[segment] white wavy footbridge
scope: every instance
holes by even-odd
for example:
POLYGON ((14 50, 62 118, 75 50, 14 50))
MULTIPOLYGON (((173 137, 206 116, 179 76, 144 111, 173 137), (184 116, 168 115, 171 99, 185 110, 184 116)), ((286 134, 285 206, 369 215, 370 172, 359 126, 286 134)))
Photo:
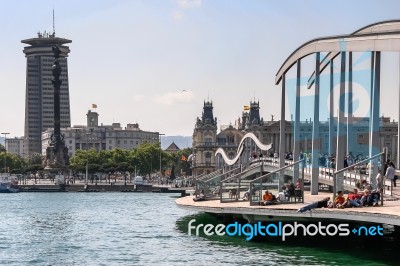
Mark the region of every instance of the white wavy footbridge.
POLYGON ((242 139, 238 147, 237 153, 236 155, 233 159, 229 159, 229 158, 226 154, 223 148, 218 148, 215 154, 216 157, 219 153, 221 155, 224 160, 225 163, 230 166, 236 163, 240 157, 244 149, 244 141, 249 138, 252 139, 260 150, 265 151, 269 150, 272 148, 272 144, 265 144, 261 143, 259 139, 252 133, 247 133, 242 139))

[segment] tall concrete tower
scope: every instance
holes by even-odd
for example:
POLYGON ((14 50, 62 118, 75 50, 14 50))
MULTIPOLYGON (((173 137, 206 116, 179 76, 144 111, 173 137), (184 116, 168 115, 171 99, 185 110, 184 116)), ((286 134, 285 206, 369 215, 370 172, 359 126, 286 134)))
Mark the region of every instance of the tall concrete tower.
POLYGON ((54 90, 52 82, 52 66, 55 59, 52 48, 54 46, 58 46, 60 51, 59 63, 62 70, 60 77, 61 82, 60 95, 60 125, 62 129, 71 126, 68 74, 68 69, 67 58, 70 51, 69 47, 64 45, 73 41, 67 39, 56 37, 54 32, 51 34, 44 32, 42 33, 38 32, 37 37, 20 41, 30 46, 25 46, 23 51, 27 59, 26 84, 25 117, 24 144, 24 156, 28 156, 34 153, 41 153, 42 149, 41 136, 43 131, 49 128, 53 128, 54 122, 54 90))

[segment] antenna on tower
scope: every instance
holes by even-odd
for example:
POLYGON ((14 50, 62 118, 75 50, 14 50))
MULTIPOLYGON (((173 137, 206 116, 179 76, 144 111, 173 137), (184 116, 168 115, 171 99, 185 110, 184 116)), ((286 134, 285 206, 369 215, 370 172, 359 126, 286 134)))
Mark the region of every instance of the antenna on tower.
POLYGON ((55 38, 55 21, 54 8, 53 9, 53 35, 55 38))

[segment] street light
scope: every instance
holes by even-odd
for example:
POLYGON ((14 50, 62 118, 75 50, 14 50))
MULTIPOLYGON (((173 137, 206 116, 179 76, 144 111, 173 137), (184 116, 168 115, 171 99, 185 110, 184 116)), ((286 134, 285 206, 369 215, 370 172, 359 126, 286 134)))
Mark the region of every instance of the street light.
POLYGON ((11 134, 9 133, 0 133, 4 135, 4 145, 5 149, 4 164, 4 173, 6 173, 6 168, 7 170, 6 165, 6 158, 7 154, 6 141, 6 135, 11 134))
MULTIPOLYGON (((88 154, 86 154, 87 159, 86 166, 86 172, 85 181, 85 185, 88 185, 88 154)), ((87 132, 85 133, 86 135, 86 151, 90 150, 88 148, 88 136, 91 135, 91 132, 87 132)))

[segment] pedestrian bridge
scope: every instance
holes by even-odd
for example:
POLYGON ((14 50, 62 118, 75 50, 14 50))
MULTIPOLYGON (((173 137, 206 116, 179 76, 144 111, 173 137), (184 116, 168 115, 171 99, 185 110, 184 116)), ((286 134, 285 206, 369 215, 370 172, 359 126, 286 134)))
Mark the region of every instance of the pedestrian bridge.
MULTIPOLYGON (((304 190, 309 189, 313 169, 312 165, 306 162, 305 158, 296 162, 292 160, 284 160, 284 167, 280 167, 280 160, 277 158, 264 156, 262 152, 268 152, 273 146, 261 143, 253 133, 249 133, 244 136, 237 149, 235 158, 229 158, 223 149, 219 148, 216 153, 219 169, 211 173, 202 175, 195 178, 197 193, 203 192, 208 199, 218 199, 222 202, 236 201, 244 197, 250 200, 250 204, 256 204, 260 202, 262 198, 262 194, 267 190, 275 195, 282 191, 283 187, 294 189, 293 202, 304 201, 304 190), (255 154, 261 154, 258 156, 251 156, 255 154)), ((333 199, 335 195, 335 186, 339 186, 344 190, 351 191, 355 188, 359 187, 364 180, 369 184, 375 183, 371 179, 367 168, 365 162, 360 162, 338 172, 332 168, 318 166, 318 184, 319 190, 329 191, 333 193, 333 199), (340 179, 338 176, 341 171, 340 179)), ((386 195, 392 195, 391 181, 385 181, 380 185, 385 188, 384 191, 386 195)))

